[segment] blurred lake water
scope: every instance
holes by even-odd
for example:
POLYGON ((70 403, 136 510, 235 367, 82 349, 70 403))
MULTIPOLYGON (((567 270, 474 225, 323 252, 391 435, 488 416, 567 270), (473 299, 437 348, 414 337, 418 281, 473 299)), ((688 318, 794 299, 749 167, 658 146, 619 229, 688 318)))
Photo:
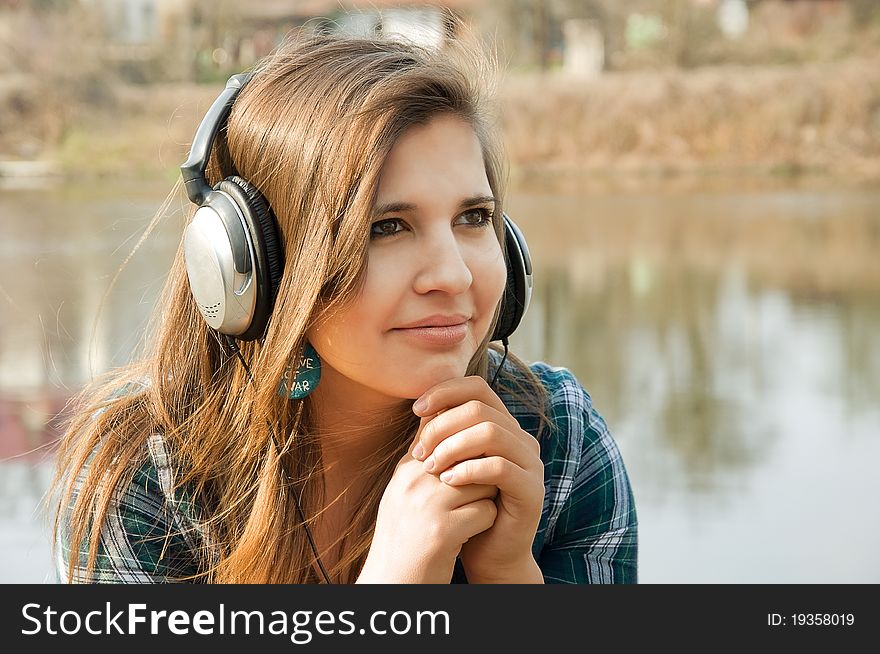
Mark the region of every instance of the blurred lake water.
MULTIPOLYGON (((880 582, 880 513, 875 505, 880 492, 880 296, 880 190, 579 190, 514 188, 506 208, 527 237, 535 267, 534 302, 510 346, 520 357, 569 367, 589 391, 620 445, 633 484, 640 524, 640 580, 644 582, 880 582)), ((138 345, 182 232, 185 203, 176 197, 165 220, 126 265, 109 295, 108 287, 169 188, 104 184, 27 189, 0 188, 0 263, 5 271, 0 291, 0 582, 38 582, 52 580, 47 515, 40 506, 51 475, 51 454, 44 446, 58 436, 58 415, 68 397, 94 374, 126 362, 138 345)))

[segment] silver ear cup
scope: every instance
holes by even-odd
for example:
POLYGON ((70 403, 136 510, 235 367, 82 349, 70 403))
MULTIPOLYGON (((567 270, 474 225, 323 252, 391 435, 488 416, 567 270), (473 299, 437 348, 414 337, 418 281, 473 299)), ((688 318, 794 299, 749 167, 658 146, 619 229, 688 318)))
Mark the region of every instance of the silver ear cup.
POLYGON ((191 290, 200 312, 209 326, 224 334, 235 336, 242 334, 251 323, 256 302, 256 285, 253 278, 253 249, 236 207, 225 194, 214 192, 204 206, 200 207, 184 233, 184 250, 187 273, 191 290))

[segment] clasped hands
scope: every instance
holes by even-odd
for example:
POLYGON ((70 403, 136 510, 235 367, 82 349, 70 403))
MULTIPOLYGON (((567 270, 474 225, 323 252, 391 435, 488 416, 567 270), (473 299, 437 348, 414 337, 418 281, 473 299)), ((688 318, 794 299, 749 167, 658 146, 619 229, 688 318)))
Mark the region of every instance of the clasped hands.
POLYGON ((445 381, 426 391, 413 406, 414 413, 421 417, 421 425, 410 449, 412 457, 423 462, 424 470, 450 485, 483 484, 496 486, 498 491, 494 499, 498 513, 493 526, 471 538, 463 545, 459 555, 470 582, 516 583, 519 578, 533 577, 537 568, 531 549, 540 519, 544 499, 543 468, 538 440, 523 429, 483 378, 476 375, 445 381))

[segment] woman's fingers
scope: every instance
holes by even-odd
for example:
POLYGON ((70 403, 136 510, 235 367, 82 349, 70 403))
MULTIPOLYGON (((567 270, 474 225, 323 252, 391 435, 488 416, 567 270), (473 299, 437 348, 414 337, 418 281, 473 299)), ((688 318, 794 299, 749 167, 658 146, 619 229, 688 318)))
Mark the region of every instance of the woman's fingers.
POLYGON ((538 444, 528 433, 525 438, 509 432, 493 422, 483 422, 464 429, 442 440, 425 460, 423 465, 426 471, 438 474, 457 463, 467 460, 482 457, 501 456, 523 469, 530 469, 540 462, 539 451, 533 446, 538 444))
POLYGON ((444 504, 453 510, 481 499, 494 499, 498 493, 498 488, 494 485, 489 485, 478 483, 474 483, 459 487, 452 487, 449 485, 443 484, 445 490, 449 495, 448 499, 444 500, 444 504))
POLYGON ((540 481, 527 471, 503 457, 493 456, 479 459, 471 459, 458 463, 441 474, 440 479, 445 483, 455 486, 473 484, 491 484, 497 486, 502 496, 514 502, 527 502, 531 497, 534 483, 536 488, 540 481))
POLYGON ((496 409, 477 400, 471 400, 459 406, 446 410, 429 418, 424 418, 417 439, 422 449, 414 448, 413 457, 423 460, 430 456, 440 444, 448 438, 469 428, 486 423, 494 423, 508 434, 507 438, 520 441, 535 454, 539 455, 540 449, 538 442, 534 437, 521 429, 518 422, 508 414, 503 414, 496 409))
POLYGON ((449 518, 454 531, 458 532, 463 541, 468 539, 492 527, 497 516, 498 508, 495 502, 491 499, 482 499, 462 506, 450 512, 449 518))
POLYGON ((509 413, 504 403, 484 379, 478 376, 470 376, 451 379, 438 384, 427 391, 414 403, 413 410, 419 416, 431 415, 442 409, 448 409, 459 406, 470 400, 478 400, 504 413, 509 413))

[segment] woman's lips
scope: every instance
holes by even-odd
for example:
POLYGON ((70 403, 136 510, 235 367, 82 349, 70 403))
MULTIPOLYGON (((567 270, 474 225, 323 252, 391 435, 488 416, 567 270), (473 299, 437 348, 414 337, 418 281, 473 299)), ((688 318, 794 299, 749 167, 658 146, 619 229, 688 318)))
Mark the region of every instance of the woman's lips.
POLYGON ((424 327, 401 329, 393 329, 392 332, 397 333, 417 344, 422 345, 449 347, 459 344, 464 340, 467 334, 468 322, 464 322, 459 324, 436 327, 424 327))

